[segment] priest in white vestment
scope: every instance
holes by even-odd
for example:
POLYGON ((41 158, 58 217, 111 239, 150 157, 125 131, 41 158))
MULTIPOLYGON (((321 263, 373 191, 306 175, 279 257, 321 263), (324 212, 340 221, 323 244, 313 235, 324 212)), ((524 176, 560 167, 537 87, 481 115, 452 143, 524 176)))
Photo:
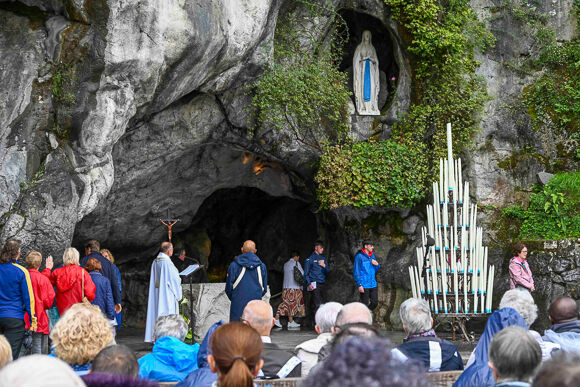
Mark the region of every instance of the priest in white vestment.
POLYGON ((153 330, 157 317, 175 314, 179 314, 179 302, 182 298, 181 278, 177 269, 170 258, 173 254, 173 245, 169 242, 163 242, 161 246, 161 251, 152 264, 149 291, 145 337, 145 342, 154 342, 153 330))

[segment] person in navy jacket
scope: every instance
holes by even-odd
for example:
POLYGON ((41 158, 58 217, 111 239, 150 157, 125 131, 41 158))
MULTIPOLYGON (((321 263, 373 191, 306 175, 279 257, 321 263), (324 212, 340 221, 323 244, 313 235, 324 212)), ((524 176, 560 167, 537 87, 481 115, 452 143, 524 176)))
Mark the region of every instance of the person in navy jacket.
POLYGON ((309 256, 305 262, 304 275, 306 282, 308 285, 308 291, 312 292, 312 301, 314 304, 314 314, 319 306, 325 302, 324 288, 325 288, 326 277, 330 270, 327 260, 322 254, 324 251, 323 241, 317 240, 314 246, 314 252, 309 256))
MULTIPOLYGON (((101 274, 102 268, 101 263, 95 258, 91 258, 86 262, 85 268, 89 273, 96 287, 94 300, 90 303, 99 307, 108 320, 116 322, 115 317, 114 301, 113 300, 111 284, 109 280, 101 274)), ((114 328, 112 333, 115 333, 114 328)))
POLYGON ((363 248, 356 253, 353 272, 357 287, 360 294, 360 301, 372 311, 378 306, 378 291, 377 282, 375 278, 375 274, 381 266, 376 259, 374 253, 374 243, 368 239, 363 242, 363 248))
POLYGON ((267 279, 267 269, 265 265, 256 254, 256 249, 255 242, 249 240, 245 241, 241 250, 242 254, 236 257, 227 270, 225 293, 231 301, 230 312, 230 322, 236 321, 240 321, 245 306, 252 300, 261 300, 266 293, 268 284, 267 279))

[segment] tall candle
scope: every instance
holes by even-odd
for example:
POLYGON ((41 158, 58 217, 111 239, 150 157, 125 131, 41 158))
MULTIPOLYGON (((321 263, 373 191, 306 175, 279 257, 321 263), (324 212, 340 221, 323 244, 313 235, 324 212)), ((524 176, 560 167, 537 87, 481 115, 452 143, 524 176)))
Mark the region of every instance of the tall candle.
POLYGON ((459 196, 459 201, 463 201, 463 188, 462 171, 461 158, 458 158, 457 163, 458 161, 457 175, 458 173, 458 184, 457 184, 459 191, 458 198, 459 196))
POLYGON ((454 265, 455 269, 453 272, 453 282, 455 297, 455 312, 458 313, 459 311, 459 306, 458 285, 458 271, 456 267, 455 258, 454 254, 452 252, 452 261, 454 265))
POLYGON ((414 278, 412 266, 409 266, 408 268, 411 285, 412 290, 413 298, 418 298, 415 285, 415 278, 414 278))
POLYGON ((444 162, 442 158, 440 158, 440 171, 439 186, 439 190, 440 200, 444 200, 444 195, 445 189, 444 191, 445 181, 444 162))
POLYGON ((452 146, 452 138, 451 123, 447 123, 447 155, 448 160, 452 160, 453 159, 452 146))
MULTIPOLYGON (((464 298, 464 313, 468 313, 468 302, 467 283, 467 272, 464 268, 463 276, 463 280, 464 298)), ((466 268, 466 266, 463 267, 466 268)))
POLYGON ((420 290, 423 289, 423 285, 421 283, 419 273, 416 267, 414 267, 414 275, 418 290, 418 294, 419 293, 425 292, 420 290))

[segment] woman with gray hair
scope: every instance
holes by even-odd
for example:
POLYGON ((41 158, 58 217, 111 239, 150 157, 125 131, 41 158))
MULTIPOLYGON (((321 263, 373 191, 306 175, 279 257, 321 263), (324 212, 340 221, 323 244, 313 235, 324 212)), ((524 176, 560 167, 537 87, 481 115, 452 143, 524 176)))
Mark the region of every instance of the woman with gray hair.
MULTIPOLYGON (((499 308, 514 308, 524 319, 529 329, 529 328, 537 318, 537 314, 538 308, 531 294, 526 289, 516 288, 506 292, 503 296, 500 302, 499 308)), ((529 330, 529 333, 535 338, 540 346, 542 353, 542 361, 548 360, 551 356, 552 351, 560 349, 560 345, 555 343, 544 341, 539 333, 534 330, 529 330)))
MULTIPOLYGON (((56 287, 56 302, 60 315, 61 315, 73 305, 82 302, 85 297, 90 302, 94 300, 96 288, 91 277, 87 271, 79 266, 79 253, 77 249, 70 247, 65 250, 63 257, 63 267, 53 270, 50 276, 51 284, 56 287)), ((52 269, 52 264, 46 267, 52 269)))
POLYGON ((146 378, 162 382, 176 382, 184 380, 191 372, 198 368, 197 361, 197 354, 199 350, 199 344, 197 343, 190 345, 183 342, 188 332, 188 326, 180 315, 175 314, 159 317, 156 321, 153 332, 155 342, 151 353, 144 356, 139 359, 139 377, 146 378))
POLYGON ((306 377, 314 365, 316 365, 318 361, 318 356, 320 349, 332 340, 332 329, 335 324, 336 318, 342 307, 341 303, 335 302, 329 302, 320 306, 316 312, 315 317, 315 329, 318 334, 316 338, 304 342, 296 346, 295 352, 299 359, 302 360, 302 368, 301 373, 302 377, 306 377))

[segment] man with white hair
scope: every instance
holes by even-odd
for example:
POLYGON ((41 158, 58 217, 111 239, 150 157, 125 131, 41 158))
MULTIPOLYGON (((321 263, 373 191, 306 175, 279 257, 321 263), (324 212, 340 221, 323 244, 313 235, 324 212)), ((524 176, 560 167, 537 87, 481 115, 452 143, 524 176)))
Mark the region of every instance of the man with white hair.
POLYGON ((511 326, 502 330, 494 336, 490 343, 489 352, 489 360, 488 364, 492 371, 496 382, 496 386, 507 387, 529 387, 536 370, 541 363, 542 355, 540 347, 538 343, 535 339, 526 329, 516 326, 511 326))
POLYGON ((353 302, 343 306, 340 310, 338 314, 334 325, 331 329, 333 340, 320 349, 318 357, 318 362, 324 361, 331 353, 334 347, 340 342, 344 341, 350 337, 354 336, 361 337, 373 337, 378 335, 378 330, 372 326, 373 319, 372 313, 368 307, 362 303, 358 302, 353 302))
POLYGON ((256 330, 260 335, 264 346, 262 352, 262 358, 264 363, 258 377, 272 378, 301 377, 301 360, 292 354, 279 348, 276 344, 272 343, 270 334, 275 321, 272 308, 269 303, 261 300, 252 300, 246 306, 243 311, 242 318, 243 322, 256 330))
POLYGON ((181 315, 175 314, 159 317, 155 324, 153 333, 155 342, 151 353, 144 356, 139 359, 139 377, 164 382, 175 382, 184 380, 188 374, 197 368, 197 354, 199 350, 199 344, 188 345, 184 341, 188 332, 188 326, 181 315))
POLYGON ((403 344, 399 346, 392 352, 400 358, 404 358, 400 354, 407 358, 412 358, 423 362, 428 368, 428 372, 463 370, 463 362, 456 346, 450 342, 438 338, 433 328, 433 321, 428 303, 422 299, 412 298, 403 302, 400 307, 400 315, 404 330, 407 335, 403 344))
POLYGON ((328 302, 320 306, 315 315, 315 330, 318 334, 318 337, 304 342, 296 346, 295 352, 302 362, 302 377, 306 377, 309 373, 311 368, 318 362, 318 356, 320 349, 331 341, 332 337, 332 330, 335 324, 336 318, 342 306, 339 302, 328 302))

